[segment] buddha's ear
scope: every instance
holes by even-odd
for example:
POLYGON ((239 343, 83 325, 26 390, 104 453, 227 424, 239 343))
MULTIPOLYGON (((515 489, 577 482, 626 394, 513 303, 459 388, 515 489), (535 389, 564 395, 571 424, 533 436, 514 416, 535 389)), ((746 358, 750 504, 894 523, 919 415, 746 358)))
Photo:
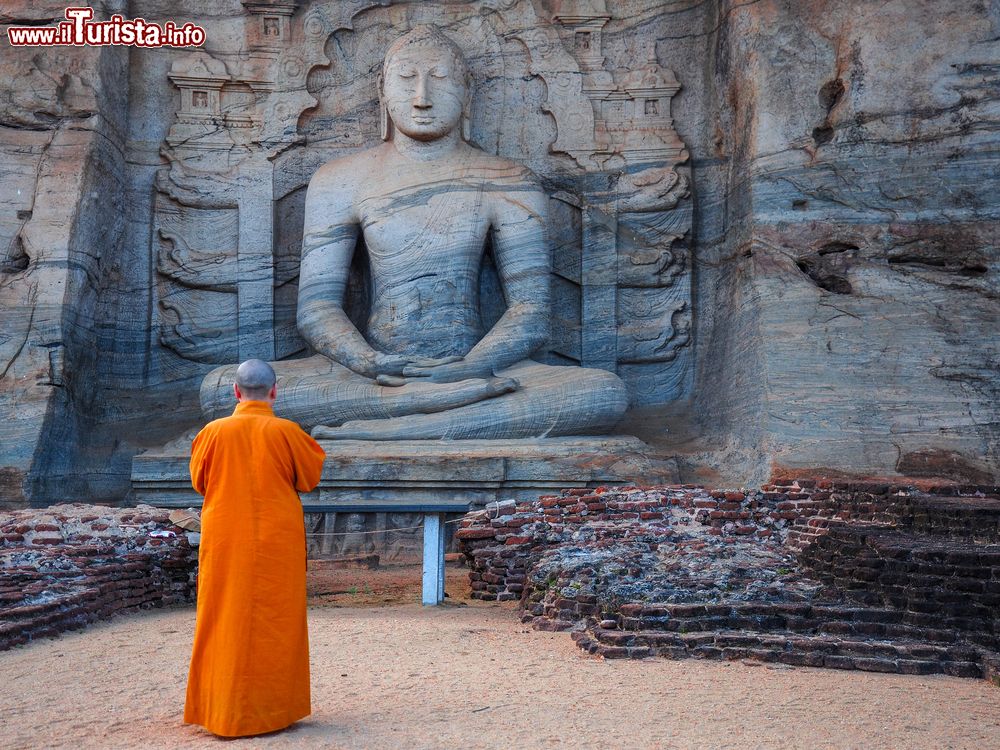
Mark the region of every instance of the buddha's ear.
POLYGON ((471 113, 472 83, 471 76, 467 75, 466 82, 466 89, 467 93, 463 105, 461 120, 461 137, 466 143, 471 143, 471 113))
POLYGON ((388 141, 392 139, 393 133, 393 126, 385 101, 383 90, 384 79, 381 71, 377 76, 377 83, 379 114, 380 135, 381 141, 388 141))

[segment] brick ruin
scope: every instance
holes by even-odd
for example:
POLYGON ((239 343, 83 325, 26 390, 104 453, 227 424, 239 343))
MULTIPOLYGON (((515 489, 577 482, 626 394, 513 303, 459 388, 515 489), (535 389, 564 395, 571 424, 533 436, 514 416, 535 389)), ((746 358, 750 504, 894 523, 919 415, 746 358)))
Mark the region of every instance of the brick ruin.
POLYGON ((62 504, 39 510, 22 510, 0 514, 0 651, 46 636, 50 636, 119 614, 195 601, 197 565, 197 537, 170 523, 167 511, 149 506, 118 508, 80 504, 62 504))
MULTIPOLYGON (((569 632, 583 651, 608 658, 679 657, 757 660, 795 665, 986 678, 1000 685, 1000 494, 997 487, 943 485, 918 488, 904 484, 798 479, 753 490, 713 491, 694 486, 571 489, 530 502, 497 502, 466 516, 454 536, 470 568, 472 597, 489 601, 518 601, 523 620, 538 629, 569 632)), ((121 508, 75 504, 0 514, 0 651, 122 613, 195 601, 198 537, 170 523, 166 511, 148 506, 121 508)))
POLYGON ((519 601, 524 620, 540 630, 569 631, 582 650, 608 658, 679 657, 757 660, 787 664, 918 674, 940 673, 1000 681, 1000 504, 996 487, 943 485, 918 488, 900 484, 798 480, 748 491, 710 491, 692 486, 571 490, 530 503, 500 503, 468 516, 455 534, 470 566, 474 598, 519 601))

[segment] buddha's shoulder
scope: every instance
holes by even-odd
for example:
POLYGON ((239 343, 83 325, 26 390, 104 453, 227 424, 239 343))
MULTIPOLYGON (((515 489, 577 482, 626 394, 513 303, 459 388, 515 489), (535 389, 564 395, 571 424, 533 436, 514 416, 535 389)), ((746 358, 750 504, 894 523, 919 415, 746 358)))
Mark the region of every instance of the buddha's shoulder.
POLYGON ((377 146, 347 155, 334 158, 323 164, 314 174, 310 182, 311 187, 316 186, 341 188, 360 182, 364 177, 373 174, 372 170, 383 160, 386 143, 377 146))
POLYGON ((470 166, 496 179, 513 183, 525 183, 538 184, 537 178, 529 168, 514 160, 501 156, 495 155, 474 147, 469 147, 469 153, 470 166))

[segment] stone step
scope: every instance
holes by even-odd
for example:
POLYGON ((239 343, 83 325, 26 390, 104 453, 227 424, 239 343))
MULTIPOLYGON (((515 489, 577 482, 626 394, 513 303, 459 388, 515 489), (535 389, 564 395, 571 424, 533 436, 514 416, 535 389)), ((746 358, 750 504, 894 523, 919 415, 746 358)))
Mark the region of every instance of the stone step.
POLYGON ((748 603, 695 605, 679 604, 624 605, 617 620, 621 631, 654 630, 678 633, 726 630, 754 630, 762 632, 781 630, 800 633, 824 633, 870 637, 913 638, 945 643, 956 641, 961 630, 977 630, 988 635, 993 631, 986 620, 971 621, 945 617, 935 618, 932 614, 876 607, 860 607, 837 604, 822 604, 748 603))
POLYGON ((643 658, 653 656, 672 658, 709 658, 726 660, 747 659, 801 666, 809 666, 909 674, 945 674, 964 677, 983 677, 986 654, 981 649, 965 644, 945 645, 905 639, 894 641, 845 639, 818 635, 812 636, 789 632, 721 631, 701 633, 672 633, 660 631, 620 631, 594 628, 572 634, 581 649, 609 658, 643 658))
POLYGON ((939 496, 921 495, 910 498, 903 523, 916 533, 948 537, 956 537, 982 543, 1000 543, 1000 497, 939 496))

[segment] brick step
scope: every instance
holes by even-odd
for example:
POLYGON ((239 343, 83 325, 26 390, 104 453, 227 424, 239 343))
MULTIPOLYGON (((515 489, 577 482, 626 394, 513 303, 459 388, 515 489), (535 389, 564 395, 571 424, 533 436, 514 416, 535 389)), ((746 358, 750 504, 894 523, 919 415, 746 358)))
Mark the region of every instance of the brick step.
POLYGON ((989 593, 981 594, 903 584, 872 586, 871 590, 861 587, 849 577, 837 577, 832 583, 848 600, 856 604, 873 607, 885 606, 916 613, 935 613, 941 617, 978 619, 985 620, 994 619, 1000 611, 1000 595, 989 593))
POLYGON ((927 559, 928 551, 905 548, 845 546, 837 545, 835 540, 827 538, 816 545, 819 549, 811 550, 800 558, 810 563, 810 567, 835 565, 839 568, 858 571, 859 576, 866 576, 860 580, 870 581, 886 576, 938 578, 958 578, 962 584, 991 579, 991 571, 1000 569, 1000 546, 992 545, 970 552, 967 559, 961 559, 958 553, 952 553, 948 559, 927 559), (849 555, 854 559, 844 559, 849 555))
POLYGON ((948 537, 957 537, 981 543, 1000 543, 1000 497, 936 496, 921 495, 910 498, 903 523, 917 533, 948 537))
POLYGON ((918 562, 976 567, 993 564, 1000 558, 1000 543, 987 543, 920 532, 909 527, 894 527, 875 524, 834 521, 827 526, 826 533, 815 540, 821 545, 841 552, 862 553, 868 548, 888 552, 886 559, 903 559, 918 562))
MULTIPOLYGON (((847 621, 804 618, 797 620, 790 618, 719 618, 686 619, 682 618, 656 623, 640 623, 625 621, 620 625, 625 632, 652 631, 675 633, 692 633, 747 629, 763 632, 784 631, 810 635, 826 634, 830 635, 893 639, 899 638, 908 639, 914 638, 937 643, 954 643, 961 639, 961 631, 951 628, 929 628, 903 624, 847 621)), ((985 645, 994 643, 996 639, 980 636, 985 645)))
POLYGON ((761 632, 783 631, 813 635, 855 636, 864 638, 909 639, 937 643, 954 643, 975 635, 979 644, 994 649, 1000 644, 1000 637, 993 634, 994 624, 983 620, 972 620, 882 608, 829 605, 753 604, 724 605, 626 605, 623 610, 634 614, 617 616, 617 627, 623 631, 656 631, 672 633, 698 633, 727 630, 749 630, 761 632))
POLYGON ((731 616, 763 616, 782 615, 790 617, 828 617, 837 616, 842 619, 889 622, 898 621, 899 613, 889 609, 878 609, 847 606, 834 602, 813 603, 807 602, 722 602, 700 603, 630 603, 619 606, 619 611, 623 617, 640 617, 685 618, 731 616))
POLYGON ((38 619, 60 611, 66 607, 77 604, 81 600, 96 597, 97 593, 92 589, 86 589, 82 591, 77 591, 48 596, 44 601, 5 608, 0 615, 0 623, 6 624, 24 621, 34 621, 38 619))
MULTIPOLYGON (((868 606, 886 606, 914 613, 933 614, 945 619, 970 621, 973 626, 954 625, 966 630, 978 628, 980 622, 996 622, 1000 604, 1000 544, 978 544, 965 539, 952 539, 940 536, 916 535, 909 530, 894 530, 862 524, 840 524, 830 527, 828 535, 816 539, 800 551, 799 561, 815 578, 842 593, 849 600, 868 606)), ((997 629, 989 625, 987 633, 997 629)))
POLYGON ((707 658, 727 660, 748 659, 792 665, 822 667, 908 674, 944 674, 963 677, 984 677, 984 659, 994 657, 971 645, 930 643, 917 640, 854 640, 789 632, 723 631, 700 633, 672 633, 660 631, 621 631, 595 628, 573 633, 573 638, 582 650, 609 658, 643 658, 653 656, 672 658, 707 658))

